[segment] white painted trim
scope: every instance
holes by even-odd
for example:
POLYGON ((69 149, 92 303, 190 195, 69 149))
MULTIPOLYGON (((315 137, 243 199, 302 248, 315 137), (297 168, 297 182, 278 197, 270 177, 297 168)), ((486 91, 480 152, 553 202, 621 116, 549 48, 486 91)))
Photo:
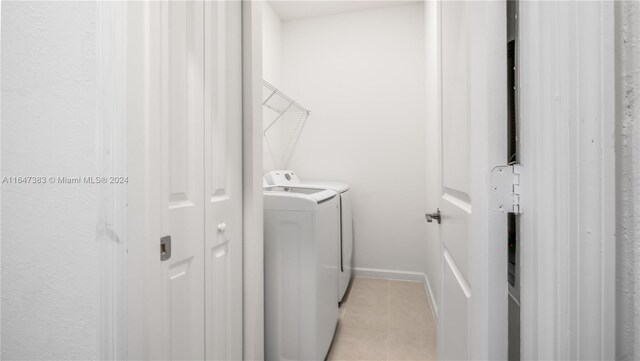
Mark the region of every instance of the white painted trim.
POLYGON ((407 271, 402 271, 382 269, 364 268, 354 268, 353 273, 354 277, 358 277, 375 278, 393 280, 407 281, 424 282, 424 273, 407 271))
POLYGON ((364 268, 353 268, 353 276, 358 277, 382 279, 390 280, 418 282, 422 283, 425 289, 426 295, 427 293, 430 308, 436 322, 438 318, 438 310, 434 295, 428 277, 425 273, 417 272, 380 269, 364 268))
POLYGON ((429 298, 430 307, 434 318, 437 324, 438 318, 438 307, 431 286, 431 284, 428 277, 426 273, 424 275, 424 282, 425 290, 429 298))
POLYGON ((158 345, 162 338, 161 302, 148 302, 157 297, 161 289, 161 280, 155 276, 161 274, 162 265, 157 260, 158 239, 161 235, 160 219, 161 215, 160 195, 159 172, 158 167, 151 166, 157 162, 160 136, 157 131, 157 109, 159 109, 158 97, 155 91, 159 63, 155 60, 160 58, 157 35, 160 31, 159 7, 151 2, 127 2, 127 117, 133 121, 127 121, 128 173, 129 178, 127 203, 127 231, 130 241, 127 246, 127 266, 129 271, 127 279, 127 359, 136 360, 151 360, 161 358, 161 349, 158 345))
POLYGON ((612 169, 614 156, 614 64, 613 3, 608 1, 576 2, 553 1, 543 2, 520 1, 521 148, 523 169, 521 191, 526 209, 521 218, 521 358, 545 360, 574 359, 614 360, 615 280, 614 267, 615 175, 612 169))
POLYGON ((452 195, 448 193, 444 193, 442 196, 442 199, 454 205, 462 210, 468 214, 472 214, 472 207, 470 203, 463 200, 452 195))
POLYGON ((262 119, 262 6, 261 1, 242 0, 242 16, 243 108, 243 301, 243 360, 264 360, 264 278, 263 259, 264 255, 263 228, 263 206, 262 173, 263 150, 262 139, 263 132, 262 119))
POLYGON ((617 200, 616 217, 617 226, 616 235, 616 320, 616 360, 640 360, 640 295, 640 249, 637 244, 640 237, 640 122, 640 92, 636 91, 640 85, 640 14, 640 2, 622 1, 615 3, 616 63, 616 177, 617 200))
POLYGON ((448 251, 444 247, 443 256, 446 264, 449 268, 453 274, 458 284, 466 297, 469 298, 471 297, 471 288, 464 276, 451 257, 448 251))
MULTIPOLYGON (((429 212, 439 207, 440 203, 442 184, 441 169, 441 126, 440 122, 442 103, 440 98, 441 92, 441 53, 440 44, 441 40, 440 7, 440 1, 424 0, 425 11, 426 39, 425 45, 426 57, 426 72, 427 96, 425 104, 427 108, 426 127, 425 126, 428 146, 427 153, 427 165, 428 173, 427 196, 424 209, 429 212)), ((435 264, 425 264, 425 287, 429 296, 435 321, 438 319, 438 305, 435 291, 441 290, 442 276, 442 244, 440 236, 440 226, 434 223, 425 223, 426 231, 427 255, 426 262, 435 264)))
MULTIPOLYGON (((98 2, 96 6, 96 26, 97 120, 96 149, 99 175, 104 177, 117 176, 127 176, 126 87, 126 38, 127 31, 126 16, 126 4, 119 2, 98 2)), ((100 289, 99 304, 100 308, 98 342, 100 359, 105 360, 127 359, 127 286, 126 282, 127 272, 127 184, 100 184, 99 189, 99 215, 97 227, 97 239, 99 243, 99 279, 100 289)))

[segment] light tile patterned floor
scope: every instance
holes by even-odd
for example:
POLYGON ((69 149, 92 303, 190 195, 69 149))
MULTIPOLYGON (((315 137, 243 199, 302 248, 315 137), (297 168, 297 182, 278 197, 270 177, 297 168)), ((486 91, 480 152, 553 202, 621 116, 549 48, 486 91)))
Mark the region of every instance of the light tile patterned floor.
POLYGON ((326 360, 437 360, 436 339, 436 327, 423 283, 396 281, 359 277, 354 279, 350 290, 340 308, 340 316, 333 344, 326 360))

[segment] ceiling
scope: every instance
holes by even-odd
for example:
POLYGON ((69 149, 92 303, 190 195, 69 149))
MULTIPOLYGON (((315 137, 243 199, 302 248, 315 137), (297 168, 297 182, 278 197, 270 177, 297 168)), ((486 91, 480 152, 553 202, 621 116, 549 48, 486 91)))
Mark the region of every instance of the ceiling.
POLYGON ((416 1, 392 0, 344 0, 340 1, 330 0, 301 0, 293 1, 271 0, 269 3, 282 21, 301 19, 322 16, 366 10, 382 8, 386 7, 421 3, 421 0, 416 1))

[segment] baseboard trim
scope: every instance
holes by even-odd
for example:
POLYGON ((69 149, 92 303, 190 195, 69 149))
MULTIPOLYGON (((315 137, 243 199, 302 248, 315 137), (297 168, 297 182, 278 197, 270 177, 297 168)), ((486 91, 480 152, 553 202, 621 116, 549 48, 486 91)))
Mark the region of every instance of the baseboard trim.
POLYGON ((424 284, 427 294, 429 298, 431 309, 434 319, 437 324, 438 316, 438 309, 432 289, 429 280, 429 279, 425 272, 424 277, 424 284))
POLYGON ((404 271, 364 268, 353 268, 353 275, 357 277, 362 277, 394 280, 418 282, 423 283, 429 300, 430 309, 437 323, 438 318, 438 308, 428 277, 425 273, 404 271))
POLYGON ((424 282, 425 278, 424 274, 419 272, 401 271, 380 269, 362 268, 354 268, 353 271, 354 276, 361 277, 375 278, 395 280, 409 281, 420 282, 424 282))

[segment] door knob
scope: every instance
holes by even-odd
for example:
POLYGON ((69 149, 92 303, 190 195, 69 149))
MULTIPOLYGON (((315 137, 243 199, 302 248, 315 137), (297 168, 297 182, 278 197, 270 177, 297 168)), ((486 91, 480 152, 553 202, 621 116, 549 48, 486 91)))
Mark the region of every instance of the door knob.
POLYGON ((425 214, 426 220, 430 223, 434 221, 432 220, 436 220, 439 225, 441 222, 441 213, 439 208, 437 208, 437 211, 433 213, 429 213, 425 214))
POLYGON ((220 232, 224 232, 226 229, 226 223, 223 222, 223 223, 218 224, 218 231, 220 232))

